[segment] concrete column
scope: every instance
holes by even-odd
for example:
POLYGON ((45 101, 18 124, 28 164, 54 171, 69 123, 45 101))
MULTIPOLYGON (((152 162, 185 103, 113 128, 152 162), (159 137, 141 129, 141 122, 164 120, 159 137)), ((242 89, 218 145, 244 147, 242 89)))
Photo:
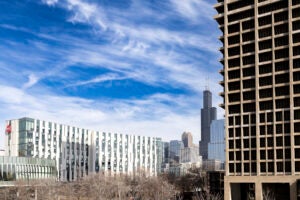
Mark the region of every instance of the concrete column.
POLYGON ((255 184, 255 200, 263 200, 262 189, 262 185, 261 181, 256 181, 255 184))
POLYGON ((228 180, 228 177, 225 176, 224 179, 224 200, 231 200, 231 189, 230 184, 228 180))

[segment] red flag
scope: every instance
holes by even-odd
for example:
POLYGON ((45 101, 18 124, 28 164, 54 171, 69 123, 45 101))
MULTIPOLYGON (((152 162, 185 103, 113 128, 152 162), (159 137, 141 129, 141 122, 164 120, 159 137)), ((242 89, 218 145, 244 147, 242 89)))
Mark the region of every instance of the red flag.
POLYGON ((9 123, 6 127, 5 132, 7 133, 11 133, 11 125, 9 123))

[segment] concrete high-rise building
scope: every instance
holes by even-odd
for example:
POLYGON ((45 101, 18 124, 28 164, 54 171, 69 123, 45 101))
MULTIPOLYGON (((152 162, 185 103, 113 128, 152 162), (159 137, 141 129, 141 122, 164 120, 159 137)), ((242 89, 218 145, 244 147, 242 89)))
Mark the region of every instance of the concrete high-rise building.
POLYGON ((225 66, 220 72, 225 78, 220 82, 224 89, 223 93, 225 113, 226 150, 225 200, 246 199, 262 200, 264 195, 268 192, 273 194, 276 199, 287 199, 294 200, 299 199, 300 180, 300 0, 219 0, 215 7, 218 12, 216 19, 223 34, 220 39, 224 46, 219 50, 224 54, 221 63, 225 66))
POLYGON ((19 119, 6 121, 6 131, 5 138, 6 150, 5 152, 7 156, 32 157, 37 158, 43 158, 55 160, 59 179, 71 181, 79 178, 94 172, 99 172, 115 174, 122 174, 133 175, 142 172, 151 175, 156 175, 161 171, 162 151, 162 143, 160 138, 141 136, 112 133, 108 133, 90 130, 31 118, 23 118, 19 119))
POLYGON ((210 141, 208 145, 208 159, 211 160, 219 160, 224 163, 225 161, 225 124, 224 119, 219 119, 221 120, 213 120, 211 124, 211 128, 210 141))
POLYGON ((182 135, 182 140, 184 147, 190 147, 194 146, 193 141, 193 137, 191 133, 189 132, 184 132, 182 135))
POLYGON ((203 93, 203 107, 201 110, 201 141, 199 142, 200 154, 202 157, 203 160, 208 159, 208 144, 210 140, 210 127, 211 121, 216 119, 217 112, 215 107, 212 107, 212 94, 209 90, 205 90, 203 93))

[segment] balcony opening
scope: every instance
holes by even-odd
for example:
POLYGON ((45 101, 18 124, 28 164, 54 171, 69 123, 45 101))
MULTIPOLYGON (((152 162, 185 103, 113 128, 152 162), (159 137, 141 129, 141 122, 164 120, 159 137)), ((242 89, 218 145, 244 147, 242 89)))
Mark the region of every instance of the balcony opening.
POLYGON ((272 76, 267 76, 269 77, 263 77, 259 78, 259 86, 265 86, 272 85, 272 76))
POLYGON ((240 43, 240 37, 241 36, 238 35, 234 36, 228 37, 228 44, 231 45, 232 45, 240 43))
POLYGON ((239 1, 228 4, 228 11, 229 11, 242 8, 253 4, 254 2, 254 0, 248 0, 246 1, 239 1))
POLYGON ((285 36, 281 37, 275 38, 275 47, 284 46, 289 44, 289 40, 288 36, 285 36))
POLYGON ((272 71, 272 64, 266 64, 264 65, 259 65, 259 74, 264 74, 273 72, 272 71))
POLYGON ((238 21, 242 19, 248 18, 249 17, 253 17, 254 15, 254 10, 252 7, 252 9, 241 12, 236 13, 234 14, 228 15, 228 21, 229 23, 234 21, 238 21))
POLYGON ((250 43, 250 44, 243 45, 242 49, 243 47, 243 53, 246 54, 244 53, 254 52, 255 50, 255 44, 254 43, 250 43))
POLYGON ((232 48, 228 48, 228 55, 231 56, 239 55, 240 53, 240 47, 234 47, 232 48))
POLYGON ((294 21, 292 25, 293 29, 293 31, 300 30, 300 20, 296 20, 298 21, 294 21))
POLYGON ((293 18, 297 18, 300 17, 300 8, 295 8, 297 9, 293 9, 292 12, 292 16, 293 18))
POLYGON ((246 68, 243 68, 243 77, 254 76, 255 76, 255 67, 250 67, 246 68))
POLYGON ((243 92, 243 100, 255 100, 255 91, 250 91, 248 92, 243 92))
POLYGON ((288 20, 288 11, 282 11, 284 12, 275 13, 274 15, 274 19, 275 23, 278 22, 288 20))
POLYGON ((254 20, 250 19, 252 20, 244 21, 242 24, 243 31, 244 30, 250 29, 254 28, 254 20))
MULTIPOLYGON (((293 43, 299 43, 300 41, 300 33, 296 33, 298 34, 293 34, 293 43)), ((300 11, 299 10, 299 12, 300 12, 300 11)))
POLYGON ((290 79, 289 81, 289 74, 287 73, 283 74, 280 74, 275 76, 275 84, 288 83, 289 83, 290 79))
POLYGON ((234 58, 236 59, 232 59, 228 60, 228 62, 229 68, 238 67, 240 66, 240 58, 234 58))
POLYGON ((244 42, 251 41, 255 39, 255 32, 253 31, 245 33, 242 34, 243 43, 244 42))
POLYGON ((249 55, 251 56, 247 56, 243 57, 243 65, 255 64, 255 55, 249 55))
POLYGON ((293 55, 296 56, 300 55, 300 46, 295 46, 297 47, 293 47, 293 55))
POLYGON ((273 109, 273 102, 271 101, 264 101, 259 103, 260 109, 261 110, 269 110, 273 109))
POLYGON ((237 32, 240 32, 240 24, 238 23, 231 25, 228 26, 228 32, 229 34, 237 32))
POLYGON ((272 28, 270 27, 262 29, 259 30, 259 38, 261 38, 268 37, 272 35, 272 28))
POLYGON ((275 59, 288 58, 289 56, 289 49, 287 48, 283 49, 277 50, 275 52, 275 59))
POLYGON ((246 112, 255 112, 255 103, 245 103, 247 104, 243 104, 243 111, 246 112))
POLYGON ((276 62, 275 65, 275 69, 276 73, 278 71, 285 71, 289 70, 289 61, 282 61, 280 62, 276 62))
POLYGON ((267 13, 271 13, 273 11, 285 8, 289 7, 288 6, 288 1, 280 1, 278 2, 270 3, 266 5, 262 6, 258 8, 258 13, 260 14, 267 13))
POLYGON ((275 90, 276 96, 285 96, 290 94, 289 86, 284 86, 282 87, 276 87, 275 90))
POLYGON ((270 15, 266 15, 268 16, 260 17, 258 20, 259 26, 262 26, 267 25, 272 23, 272 16, 270 15))
POLYGON ((249 79, 247 80, 243 80, 243 87, 244 89, 251 88, 255 88, 255 79, 249 79))
POLYGON ((269 49, 272 48, 272 40, 271 39, 269 40, 260 41, 259 43, 259 50, 269 49))
POLYGON ((270 50, 269 52, 261 53, 259 55, 259 62, 271 61, 272 59, 272 53, 270 50))
POLYGON ((268 98, 273 96, 273 89, 271 88, 267 88, 269 89, 265 89, 259 90, 259 97, 262 98, 268 98))

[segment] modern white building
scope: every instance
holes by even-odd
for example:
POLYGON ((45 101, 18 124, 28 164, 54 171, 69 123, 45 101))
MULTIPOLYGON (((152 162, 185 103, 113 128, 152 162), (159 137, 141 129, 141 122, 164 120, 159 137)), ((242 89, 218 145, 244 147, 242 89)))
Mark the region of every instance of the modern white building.
POLYGON ((98 172, 117 174, 121 173, 131 175, 141 172, 151 175, 156 175, 160 172, 161 164, 161 159, 162 143, 160 138, 111 133, 107 133, 85 129, 75 127, 31 118, 23 118, 19 119, 11 120, 6 121, 6 156, 12 156, 29 157, 44 158, 56 160, 57 166, 58 176, 60 180, 72 181, 89 173, 98 172))

